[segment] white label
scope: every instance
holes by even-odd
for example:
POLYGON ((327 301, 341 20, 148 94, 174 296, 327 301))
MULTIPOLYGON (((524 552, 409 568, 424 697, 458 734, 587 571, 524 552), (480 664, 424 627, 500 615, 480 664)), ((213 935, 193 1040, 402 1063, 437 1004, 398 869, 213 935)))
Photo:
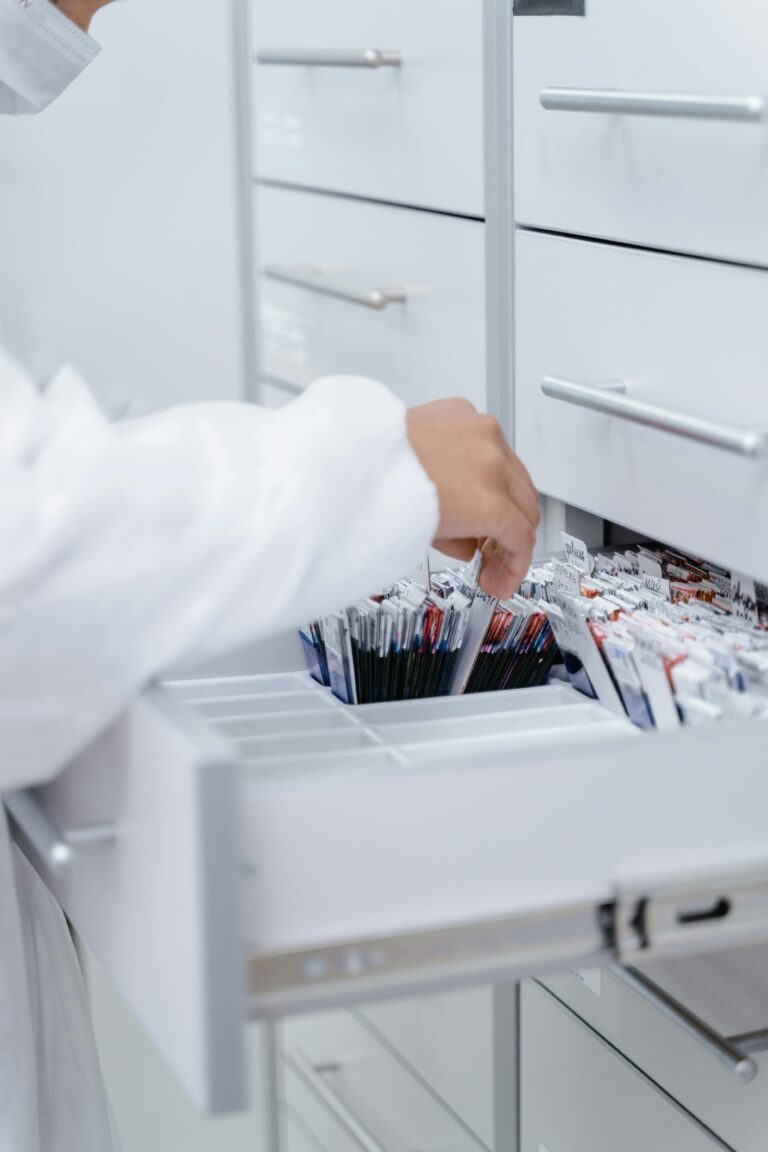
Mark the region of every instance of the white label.
POLYGON ((567 563, 588 576, 592 573, 593 564, 586 543, 561 531, 562 539, 567 563))
POLYGON ((259 143, 264 147, 270 147, 294 151, 301 150, 304 146, 304 127, 302 118, 294 114, 269 110, 262 110, 258 116, 258 133, 259 143))
POLYGON ((575 974, 588 990, 598 997, 601 997, 602 985, 602 969, 594 967, 589 967, 575 970, 575 974))
POLYGON ((553 563, 553 572, 555 580, 555 586, 556 590, 579 598, 581 594, 581 573, 577 568, 556 559, 553 563))
POLYGON ((307 365, 309 330, 307 324, 300 318, 270 304, 266 304, 261 308, 262 334, 265 356, 298 368, 303 368, 307 365))
POLYGON ((750 578, 733 573, 731 584, 731 595, 735 617, 755 625, 759 624, 759 620, 757 600, 757 592, 755 582, 750 578))
POLYGON ((638 557, 638 565, 641 574, 653 576, 661 578, 663 574, 663 570, 661 564, 657 561, 640 554, 638 557))
POLYGON ((643 587, 647 590, 667 601, 670 601, 670 581, 662 577, 647 573, 643 575, 643 587))

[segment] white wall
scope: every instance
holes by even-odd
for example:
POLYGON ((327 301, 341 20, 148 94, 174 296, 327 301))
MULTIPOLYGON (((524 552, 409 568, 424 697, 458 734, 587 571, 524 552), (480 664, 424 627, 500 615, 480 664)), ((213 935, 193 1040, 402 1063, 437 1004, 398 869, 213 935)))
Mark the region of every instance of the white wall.
POLYGON ((132 0, 103 9, 91 30, 103 47, 102 54, 58 103, 39 117, 0 117, 0 337, 25 359, 42 382, 64 358, 81 366, 95 390, 118 406, 130 398, 138 412, 179 400, 242 395, 244 378, 241 303, 241 248, 234 59, 234 0, 132 0))

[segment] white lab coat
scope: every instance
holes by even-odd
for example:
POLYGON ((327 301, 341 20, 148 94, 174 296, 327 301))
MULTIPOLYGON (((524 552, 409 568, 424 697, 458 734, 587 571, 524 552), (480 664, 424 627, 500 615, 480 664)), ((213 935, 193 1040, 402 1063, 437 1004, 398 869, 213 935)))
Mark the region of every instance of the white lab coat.
MULTIPOLYGON (((112 425, 104 418, 73 369, 63 369, 42 396, 0 350, 0 791, 32 785, 54 775, 154 677, 183 656, 213 654, 310 619, 397 578, 426 550, 438 522, 437 494, 406 440, 403 406, 381 385, 359 377, 322 380, 279 412, 226 403, 183 407, 143 420, 112 425)), ((12 845, 0 813, 0 1152, 103 1152, 113 1144, 75 955, 60 910, 12 845)))

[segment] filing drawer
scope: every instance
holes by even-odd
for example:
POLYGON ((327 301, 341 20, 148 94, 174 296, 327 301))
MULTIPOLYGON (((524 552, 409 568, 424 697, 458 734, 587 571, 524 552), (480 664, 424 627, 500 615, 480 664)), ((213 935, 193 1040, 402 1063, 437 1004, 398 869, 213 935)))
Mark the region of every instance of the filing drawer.
POLYGON ((519 19, 515 21, 514 64, 516 216, 520 224, 753 263, 768 264, 768 81, 765 68, 765 46, 768 41, 768 10, 761 0, 747 0, 735 6, 715 0, 588 0, 585 17, 566 19, 519 19), (653 107, 665 115, 637 115, 640 103, 648 113, 648 98, 658 97, 653 107), (576 102, 597 110, 571 111, 576 102), (545 109, 541 100, 559 105, 545 109))
POLYGON ((529 981, 522 988, 521 1031, 521 1135, 520 1152, 717 1152, 726 1147, 620 1055, 587 1028, 542 987, 529 981))
POLYGON ((484 225, 407 209, 345 201, 312 193, 263 188, 258 191, 262 371, 268 376, 302 388, 321 375, 344 373, 368 375, 383 381, 411 405, 446 396, 465 395, 481 408, 485 406, 485 338, 484 225), (311 278, 309 288, 274 278, 274 274, 311 278), (383 306, 383 294, 389 292, 406 297, 383 306), (353 295, 350 300, 330 293, 353 295))
POLYGON ((320 1142, 314 1131, 310 1130, 301 1118, 287 1106, 283 1105, 280 1111, 280 1146, 283 1152, 327 1152, 327 1150, 320 1142))
MULTIPOLYGON (((768 1052, 752 1054, 758 1070, 752 1083, 742 1083, 716 1054, 610 970, 550 977, 544 983, 558 998, 738 1152, 764 1152, 768 1127, 768 1052)), ((716 1033, 727 1038, 768 1028, 768 951, 763 947, 655 963, 643 967, 647 975, 716 1033)))
MULTIPOLYGON (((481 1146, 399 1060, 389 1052, 361 1022, 348 1012, 320 1013, 287 1021, 279 1030, 280 1059, 287 1074, 283 1082, 286 1102, 311 1125, 312 1117, 302 1111, 308 1097, 336 1118, 337 1123, 350 1129, 357 1122, 386 1152, 411 1152, 415 1149, 432 1147, 450 1149, 454 1152, 479 1152, 481 1146)), ((454 1043, 461 1043, 461 1037, 453 1037, 454 1043)))
POLYGON ((364 1021, 414 1069, 489 1149, 494 1143, 493 1056, 493 994, 491 988, 485 987, 422 997, 411 997, 400 1001, 366 1004, 354 1010, 357 1016, 364 1021))
MULTIPOLYGON (((768 776, 764 769, 765 723, 750 721, 646 735, 565 686, 349 709, 299 671, 180 683, 148 694, 54 782, 31 794, 16 835, 80 934, 103 964, 198 1106, 213 1112, 244 1105, 244 1022, 473 985, 598 962, 609 954, 603 910, 622 891, 628 915, 638 897, 656 897, 663 879, 674 881, 670 915, 690 893, 687 878, 707 874, 694 892, 733 900, 734 913, 715 925, 732 943, 766 930, 739 915, 743 868, 752 883, 764 873, 768 776)), ((696 927, 678 930, 676 946, 695 950, 702 942, 696 927)))
POLYGON ((253 4, 255 52, 274 58, 275 48, 291 61, 321 51, 321 63, 255 63, 254 153, 259 177, 380 200, 415 205, 483 217, 483 0, 447 5, 440 0, 388 0, 326 0, 321 4, 287 0, 278 4, 253 4), (368 50, 399 54, 400 66, 365 67, 329 66, 323 59, 335 52, 352 61, 368 50))
POLYGON ((768 276, 766 272, 561 238, 522 233, 518 238, 517 305, 516 446, 542 492, 758 578, 768 574, 768 463, 763 436, 768 427, 768 393, 763 385, 767 346, 768 276), (657 406, 654 422, 677 429, 675 433, 632 423, 611 408, 609 414, 580 406, 584 401, 636 411, 637 403, 657 406), (704 421, 719 446, 688 440, 691 421, 704 421), (605 393, 598 385, 612 381, 625 381, 626 394, 605 393), (545 378, 557 377, 558 399, 544 394, 545 378))

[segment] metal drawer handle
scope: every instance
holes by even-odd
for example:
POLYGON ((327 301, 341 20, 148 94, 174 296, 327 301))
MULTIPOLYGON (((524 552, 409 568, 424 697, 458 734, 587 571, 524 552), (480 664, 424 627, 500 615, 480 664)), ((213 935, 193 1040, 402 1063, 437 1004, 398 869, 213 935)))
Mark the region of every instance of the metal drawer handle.
POLYGON ((295 1050, 290 1054, 285 1054, 284 1059, 287 1064, 321 1102, 338 1123, 344 1128, 363 1152, 386 1152, 382 1145, 375 1139, 334 1090, 330 1086, 325 1078, 324 1072, 332 1071, 330 1067, 323 1070, 317 1069, 302 1052, 295 1050))
POLYGON ((399 288, 384 289, 376 288, 357 288, 339 279, 314 269, 286 267, 268 264, 264 266, 263 273, 265 277, 319 294, 328 296, 375 310, 381 311, 392 305, 406 302, 407 297, 406 290, 399 288))
POLYGON ((400 67, 402 63, 401 53, 396 50, 367 48, 359 49, 303 49, 276 48, 259 50, 256 55, 257 62, 264 65, 356 68, 374 70, 387 67, 400 67))
POLYGON ((603 383, 582 383, 554 376, 546 376, 541 385, 542 393, 551 398, 607 415, 616 417, 747 457, 759 457, 765 455, 768 444, 766 433, 740 430, 655 406, 624 395, 627 387, 625 381, 611 381, 603 383))
POLYGON ((700 1043, 721 1062, 725 1064, 736 1078, 746 1084, 754 1080, 758 1071, 756 1063, 730 1039, 721 1036, 678 1001, 633 967, 614 966, 610 969, 620 980, 695 1040, 700 1043))
POLYGON ((56 875, 68 870, 76 860, 76 847, 110 841, 115 838, 116 831, 113 825, 98 825, 68 830, 62 835, 53 825, 34 793, 30 791, 19 791, 5 795, 5 803, 16 838, 22 848, 29 851, 56 875))
POLYGON ((765 118, 766 102, 759 96, 730 97, 634 92, 617 89, 602 89, 551 87, 540 92, 540 104, 546 110, 571 112, 606 113, 674 118, 688 118, 727 121, 760 121, 765 118))

